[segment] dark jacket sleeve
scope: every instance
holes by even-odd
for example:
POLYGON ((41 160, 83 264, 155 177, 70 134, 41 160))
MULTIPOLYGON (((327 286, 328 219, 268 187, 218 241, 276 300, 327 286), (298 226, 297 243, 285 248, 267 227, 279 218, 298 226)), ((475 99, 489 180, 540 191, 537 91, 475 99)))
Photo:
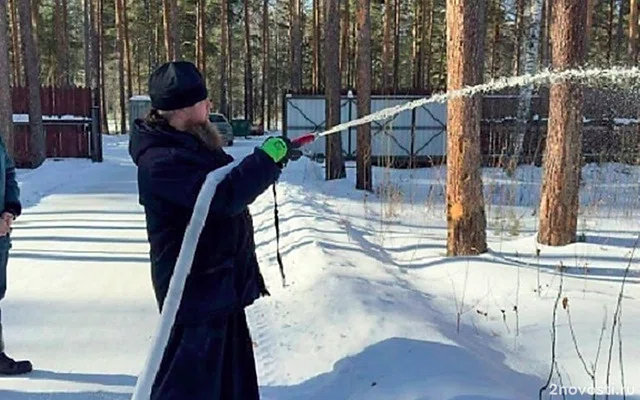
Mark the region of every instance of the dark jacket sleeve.
POLYGON ((4 154, 5 158, 5 208, 2 212, 7 211, 13 213, 16 217, 21 214, 22 210, 20 199, 20 190, 16 179, 15 164, 13 160, 5 150, 4 154))
MULTIPOLYGON (((271 185, 275 183, 280 175, 281 169, 263 150, 255 149, 253 153, 242 160, 218 185, 210 206, 209 216, 231 216, 240 213, 271 185)), ((143 194, 143 203, 154 202, 153 198, 157 198, 164 202, 168 202, 180 208, 192 210, 207 174, 202 168, 189 162, 188 158, 177 153, 152 162, 148 167, 141 167, 142 174, 138 177, 142 192, 151 194, 145 201, 143 194)))

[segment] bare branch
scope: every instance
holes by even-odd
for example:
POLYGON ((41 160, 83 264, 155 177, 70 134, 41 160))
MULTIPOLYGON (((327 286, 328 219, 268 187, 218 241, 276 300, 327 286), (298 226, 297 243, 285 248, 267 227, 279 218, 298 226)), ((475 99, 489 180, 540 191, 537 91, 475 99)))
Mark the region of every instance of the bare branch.
MULTIPOLYGON (((560 375, 560 370, 557 363, 557 359, 555 362, 555 368, 559 383, 561 388, 564 388, 564 385, 561 374, 560 375)), ((561 390, 561 394, 563 398, 563 400, 566 400, 565 390, 561 390)))
POLYGON ((618 335, 619 347, 619 359, 621 378, 621 385, 623 396, 623 400, 626 399, 625 386, 624 370, 623 361, 622 336, 622 322, 621 318, 622 314, 622 308, 620 308, 619 317, 618 335))
POLYGON ((548 388, 552 378, 554 370, 557 364, 556 359, 556 317, 558 306, 562 295, 563 287, 563 268, 560 268, 560 283, 558 293, 554 304, 552 322, 552 337, 551 360, 551 367, 548 378, 544 386, 540 388, 539 395, 539 400, 542 400, 542 395, 544 391, 548 388))
POLYGON ((582 362, 584 368, 587 374, 593 379, 594 377, 592 373, 587 366, 587 364, 584 358, 579 349, 579 347, 577 343, 577 339, 573 327, 572 323, 570 310, 568 306, 567 305, 566 309, 569 322, 569 326, 571 334, 575 349, 581 362, 582 362))
MULTIPOLYGON (((607 387, 609 387, 610 381, 610 375, 614 338, 616 326, 620 323, 621 310, 624 288, 628 274, 632 264, 634 255, 640 241, 640 235, 638 235, 632 249, 629 261, 625 269, 619 293, 615 312, 614 313, 612 328, 610 339, 609 353, 608 358, 606 382, 607 387)), ((607 392, 605 399, 609 399, 609 395, 607 392)), ((621 371, 622 378, 624 376, 623 371, 621 371)), ((622 365, 622 358, 620 358, 621 367, 622 365)), ((620 341, 621 341, 621 337, 619 333, 620 341)), ((621 349, 621 342, 620 346, 621 349)))

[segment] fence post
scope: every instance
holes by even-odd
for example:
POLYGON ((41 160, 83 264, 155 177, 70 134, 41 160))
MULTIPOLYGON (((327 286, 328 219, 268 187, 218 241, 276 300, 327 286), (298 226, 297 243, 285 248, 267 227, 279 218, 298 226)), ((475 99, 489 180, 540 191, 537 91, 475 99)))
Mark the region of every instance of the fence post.
POLYGON ((101 135, 100 128, 100 116, 99 107, 95 106, 92 106, 91 111, 91 157, 92 161, 97 162, 103 162, 102 145, 101 135))
MULTIPOLYGON (((352 128, 349 126, 347 135, 348 139, 348 147, 346 157, 348 160, 353 158, 355 152, 352 147, 352 128)), ((347 94, 348 100, 347 102, 348 106, 348 121, 351 121, 353 117, 353 110, 352 105, 354 102, 354 98, 352 90, 349 90, 347 94)))
POLYGON ((414 107, 411 111, 411 121, 410 146, 409 165, 409 169, 415 168, 415 158, 416 156, 415 151, 416 129, 416 110, 414 107))
POLYGON ((282 114, 282 120, 281 124, 282 136, 287 137, 288 137, 289 132, 288 131, 287 111, 289 99, 291 96, 291 94, 285 91, 282 95, 282 108, 281 112, 282 114))

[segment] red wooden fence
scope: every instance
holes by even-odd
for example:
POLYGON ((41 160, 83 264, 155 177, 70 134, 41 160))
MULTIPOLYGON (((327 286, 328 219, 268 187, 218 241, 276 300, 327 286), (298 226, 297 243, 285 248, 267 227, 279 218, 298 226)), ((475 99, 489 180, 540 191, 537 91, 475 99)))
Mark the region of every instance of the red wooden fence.
MULTIPOLYGON (((89 142, 91 115, 91 92, 90 88, 74 87, 63 88, 41 87, 40 91, 47 157, 74 158, 90 158, 90 140, 89 142)), ((12 101, 14 117, 14 160, 19 167, 29 166, 30 130, 27 117, 29 109, 29 102, 28 89, 24 87, 13 87, 12 92, 12 101)))

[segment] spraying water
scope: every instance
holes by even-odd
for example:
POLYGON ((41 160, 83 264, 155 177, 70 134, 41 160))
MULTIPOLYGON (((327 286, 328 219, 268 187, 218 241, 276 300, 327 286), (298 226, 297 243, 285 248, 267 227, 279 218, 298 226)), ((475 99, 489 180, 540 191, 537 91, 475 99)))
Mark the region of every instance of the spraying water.
POLYGON ((640 69, 636 67, 631 68, 589 69, 574 69, 557 72, 545 71, 535 74, 527 74, 519 76, 499 78, 486 83, 455 90, 416 100, 392 107, 386 108, 361 118, 349 121, 335 126, 323 132, 313 133, 317 137, 326 136, 360 125, 389 118, 402 112, 417 108, 430 103, 442 103, 454 98, 463 97, 469 97, 481 93, 497 91, 512 87, 529 86, 558 83, 564 81, 575 81, 582 83, 610 81, 615 85, 619 85, 626 80, 640 77, 640 69))
MULTIPOLYGON (((224 167, 209 173, 199 193, 190 222, 187 227, 181 248, 171 280, 154 339, 144 367, 135 387, 132 400, 149 400, 152 387, 166 348, 179 306, 186 280, 190 272, 200 234, 207 216, 210 204, 215 194, 218 185, 234 167, 241 163, 242 158, 224 167)), ((534 75, 525 75, 499 79, 483 84, 443 93, 381 110, 362 118, 343 123, 323 132, 311 134, 312 140, 321 136, 326 136, 356 126, 388 118, 404 111, 413 109, 429 103, 444 102, 453 98, 471 96, 485 92, 496 91, 511 87, 535 85, 546 83, 554 83, 568 80, 594 82, 610 81, 617 85, 628 79, 640 78, 640 68, 627 68, 595 69, 581 70, 577 69, 558 72, 545 71, 534 75)))

